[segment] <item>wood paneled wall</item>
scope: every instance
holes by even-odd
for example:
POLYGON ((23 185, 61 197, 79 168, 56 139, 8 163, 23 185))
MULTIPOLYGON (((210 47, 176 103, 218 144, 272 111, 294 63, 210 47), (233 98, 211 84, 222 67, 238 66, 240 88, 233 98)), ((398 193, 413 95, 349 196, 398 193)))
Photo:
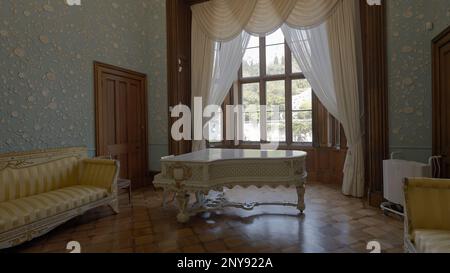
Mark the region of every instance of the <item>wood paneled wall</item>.
POLYGON ((343 177, 343 168, 347 152, 347 149, 336 149, 331 147, 329 148, 322 148, 304 149, 308 154, 307 161, 306 161, 308 173, 308 182, 318 182, 328 184, 333 184, 342 185, 343 177))
MULTIPOLYGON (((342 185, 343 177, 343 169, 348 149, 346 147, 342 148, 336 147, 323 147, 301 146, 283 146, 281 143, 279 149, 286 150, 299 150, 307 152, 306 166, 308 174, 308 182, 312 183, 317 182, 327 184, 331 184, 342 185)), ((259 149, 260 145, 245 144, 241 144, 238 148, 245 149, 259 149)), ((224 144, 222 145, 212 145, 216 148, 236 148, 233 144, 224 144)))
MULTIPOLYGON (((190 68, 191 58, 191 18, 192 16, 189 3, 181 0, 166 0, 167 40, 167 55, 168 89, 168 108, 181 104, 191 106, 191 72, 190 68)), ((191 141, 174 141, 170 135, 172 124, 179 118, 172 118, 169 111, 169 126, 168 130, 169 134, 169 151, 171 155, 177 155, 187 153, 191 151, 191 141)))
POLYGON ((386 40, 386 5, 385 0, 382 0, 382 5, 376 5, 370 6, 364 1, 360 1, 363 55, 364 69, 364 87, 363 91, 364 103, 364 115, 363 122, 364 126, 365 154, 365 165, 366 189, 368 194, 368 198, 371 205, 377 206, 382 202, 383 196, 383 171, 382 166, 383 160, 388 158, 388 108, 387 69, 386 57, 387 59, 386 40))

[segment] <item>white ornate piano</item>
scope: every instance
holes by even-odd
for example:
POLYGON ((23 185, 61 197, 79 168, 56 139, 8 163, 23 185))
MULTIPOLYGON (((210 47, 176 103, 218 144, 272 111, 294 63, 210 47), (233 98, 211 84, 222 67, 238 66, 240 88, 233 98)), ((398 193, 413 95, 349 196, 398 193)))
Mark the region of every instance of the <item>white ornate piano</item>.
POLYGON ((179 210, 177 221, 184 223, 189 221, 190 217, 198 213, 213 210, 221 209, 225 207, 235 207, 250 210, 257 206, 266 205, 272 205, 295 206, 302 214, 305 209, 304 195, 307 174, 305 166, 306 153, 301 151, 293 151, 275 150, 271 151, 232 149, 208 149, 184 155, 165 157, 161 159, 162 171, 159 175, 155 176, 153 183, 156 188, 163 188, 165 197, 168 192, 175 192, 179 210), (288 187, 295 186, 297 190, 298 204, 286 203, 261 203, 251 202, 242 204, 238 203, 228 202, 223 194, 219 194, 212 198, 207 196, 211 191, 222 192, 224 188, 232 188, 236 186, 246 187, 253 186, 259 187, 267 186, 275 188, 282 186, 288 187), (196 194, 196 203, 189 207, 190 194, 196 194))

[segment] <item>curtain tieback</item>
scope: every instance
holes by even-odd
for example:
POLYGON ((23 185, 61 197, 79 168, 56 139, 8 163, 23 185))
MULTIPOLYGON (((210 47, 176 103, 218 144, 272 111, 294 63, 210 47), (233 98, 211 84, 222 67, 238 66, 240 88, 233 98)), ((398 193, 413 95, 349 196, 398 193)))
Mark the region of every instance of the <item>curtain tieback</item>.
POLYGON ((355 141, 348 146, 348 149, 347 154, 352 155, 352 154, 357 146, 361 144, 363 139, 362 135, 359 135, 356 140, 357 141, 355 141))
POLYGON ((346 157, 344 165, 344 170, 350 170, 354 169, 352 168, 354 161, 354 156, 353 158, 354 152, 355 150, 358 145, 362 144, 362 141, 363 139, 361 134, 356 140, 355 142, 348 146, 347 156, 346 157))

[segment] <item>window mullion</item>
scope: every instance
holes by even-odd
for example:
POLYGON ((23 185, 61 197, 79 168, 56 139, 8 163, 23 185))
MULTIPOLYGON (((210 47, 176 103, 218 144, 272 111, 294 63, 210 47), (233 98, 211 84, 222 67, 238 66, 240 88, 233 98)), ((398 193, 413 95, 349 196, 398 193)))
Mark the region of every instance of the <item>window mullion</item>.
POLYGON ((286 141, 289 146, 293 143, 293 127, 292 120, 293 122, 292 109, 292 80, 291 76, 292 72, 292 55, 289 46, 285 41, 285 71, 286 75, 285 88, 285 100, 286 106, 285 104, 286 113, 285 111, 286 127, 286 141))
MULTIPOLYGON (((244 134, 243 130, 244 128, 244 120, 245 115, 242 111, 241 115, 242 113, 244 116, 240 117, 238 113, 237 118, 237 122, 236 129, 237 127, 236 133, 236 137, 238 145, 242 145, 243 144, 244 134)), ((242 83, 238 83, 237 98, 237 104, 243 107, 243 92, 242 83)), ((241 68, 239 72, 240 74, 240 78, 242 78, 242 65, 241 68)), ((243 108, 241 108, 242 110, 243 112, 243 108)))
MULTIPOLYGON (((261 37, 260 40, 260 105, 266 105, 266 82, 264 79, 266 75, 266 41, 265 37, 261 37)), ((261 141, 266 140, 267 140, 267 115, 266 111, 261 111, 263 109, 260 109, 260 134, 261 141)))
POLYGON ((285 41, 285 69, 286 75, 290 77, 292 74, 292 54, 289 47, 287 43, 285 41))
MULTIPOLYGON (((241 90, 242 90, 243 68, 243 62, 242 62, 238 72, 238 75, 236 88, 236 90, 234 85, 233 85, 231 93, 232 93, 231 100, 231 104, 234 106, 242 105, 242 94, 241 90)), ((234 134, 234 141, 230 141, 230 147, 235 147, 233 146, 241 145, 240 138, 240 134, 242 131, 242 122, 243 121, 239 120, 239 116, 234 114, 233 112, 234 134)))
POLYGON ((320 129, 319 112, 318 114, 319 108, 319 101, 317 97, 316 97, 313 92, 312 97, 312 123, 313 147, 320 147, 320 137, 319 135, 320 129))

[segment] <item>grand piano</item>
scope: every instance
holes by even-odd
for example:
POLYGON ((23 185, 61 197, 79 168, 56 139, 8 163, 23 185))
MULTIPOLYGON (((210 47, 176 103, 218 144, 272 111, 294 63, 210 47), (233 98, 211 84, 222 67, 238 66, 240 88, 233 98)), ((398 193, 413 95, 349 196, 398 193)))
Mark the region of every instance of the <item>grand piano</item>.
POLYGON ((153 184, 157 188, 162 188, 164 192, 164 205, 166 197, 169 192, 175 193, 179 209, 177 220, 182 223, 188 222, 191 216, 201 212, 221 209, 227 207, 233 207, 250 210, 257 206, 272 205, 295 206, 302 214, 305 209, 304 195, 307 173, 305 167, 306 152, 298 151, 270 150, 272 151, 236 149, 207 149, 200 151, 182 155, 165 157, 161 159, 162 172, 154 178, 153 184), (224 188, 233 188, 237 186, 246 187, 253 186, 260 187, 267 186, 275 188, 280 186, 296 188, 299 201, 295 204, 289 203, 262 203, 252 202, 242 203, 228 202, 224 194, 216 194, 213 198, 209 196, 210 192, 223 192, 224 188), (189 202, 191 195, 195 195, 197 201, 190 206, 189 202))

